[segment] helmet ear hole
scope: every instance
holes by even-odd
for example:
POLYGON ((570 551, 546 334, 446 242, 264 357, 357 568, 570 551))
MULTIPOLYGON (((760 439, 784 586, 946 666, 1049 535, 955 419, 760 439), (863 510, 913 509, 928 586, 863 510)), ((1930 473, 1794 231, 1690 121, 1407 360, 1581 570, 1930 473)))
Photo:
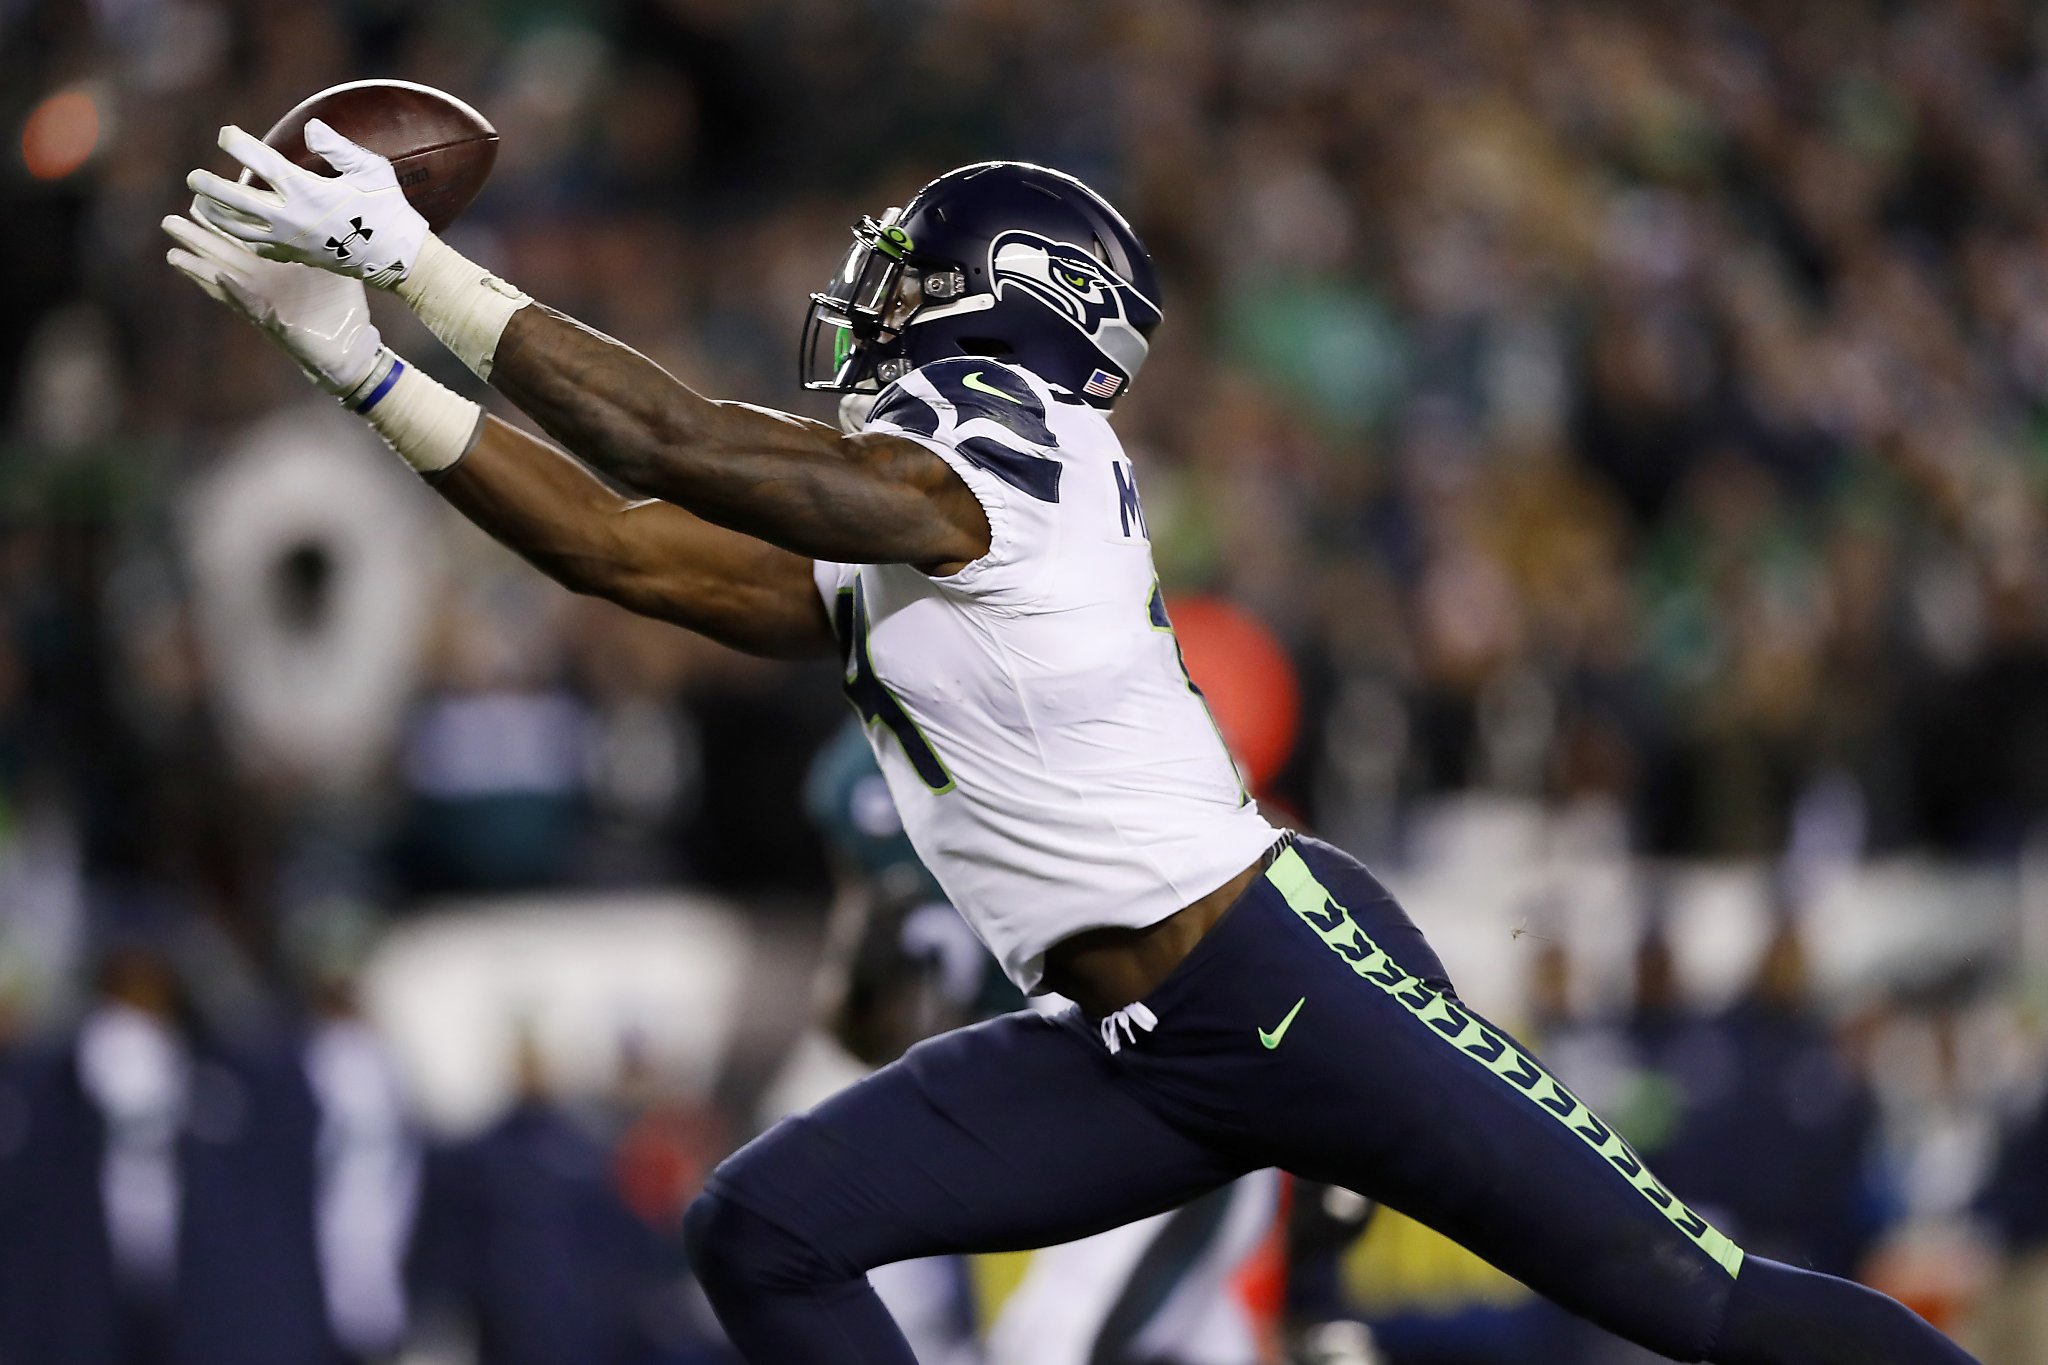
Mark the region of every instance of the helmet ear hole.
POLYGON ((957 344, 968 354, 1000 359, 1012 354, 1012 347, 1007 343, 999 339, 980 337, 961 337, 957 344))

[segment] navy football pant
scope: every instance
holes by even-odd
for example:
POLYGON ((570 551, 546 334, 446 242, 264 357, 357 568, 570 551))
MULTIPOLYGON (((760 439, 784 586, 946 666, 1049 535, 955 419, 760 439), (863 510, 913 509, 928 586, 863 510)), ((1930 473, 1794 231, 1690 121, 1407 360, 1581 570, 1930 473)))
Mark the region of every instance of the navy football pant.
POLYGON ((1249 1170, 1272 1166, 1358 1191, 1441 1231, 1540 1292, 1614 1332, 1676 1359, 1739 1365, 1958 1365, 1970 1358, 1894 1302, 1850 1284, 1748 1257, 1660 1185, 1617 1136, 1505 1033, 1463 1006, 1419 930, 1364 867, 1328 844, 1296 838, 1141 1008, 1103 1020, 1019 1013, 933 1039, 807 1114, 786 1120, 722 1164, 685 1224, 699 1276, 733 1342, 756 1365, 915 1365, 863 1275, 873 1266, 934 1254, 1030 1249, 1077 1238, 1175 1207, 1249 1170))

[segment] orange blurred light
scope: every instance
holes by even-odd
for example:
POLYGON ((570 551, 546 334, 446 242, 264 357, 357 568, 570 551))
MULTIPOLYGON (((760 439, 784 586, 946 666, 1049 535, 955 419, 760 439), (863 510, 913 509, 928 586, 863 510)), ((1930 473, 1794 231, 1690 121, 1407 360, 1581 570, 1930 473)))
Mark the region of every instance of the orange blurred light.
POLYGON ((1237 606, 1221 598, 1197 595, 1168 601, 1167 609, 1189 677, 1201 690, 1223 738, 1256 796, 1281 773, 1296 744, 1300 718, 1300 694, 1294 666, 1284 647, 1264 625, 1237 606))
POLYGON ((22 139, 22 157, 29 175, 40 180, 59 180, 78 170, 93 154, 101 134, 101 118, 92 97, 83 90, 73 88, 55 92, 35 108, 25 123, 22 139))

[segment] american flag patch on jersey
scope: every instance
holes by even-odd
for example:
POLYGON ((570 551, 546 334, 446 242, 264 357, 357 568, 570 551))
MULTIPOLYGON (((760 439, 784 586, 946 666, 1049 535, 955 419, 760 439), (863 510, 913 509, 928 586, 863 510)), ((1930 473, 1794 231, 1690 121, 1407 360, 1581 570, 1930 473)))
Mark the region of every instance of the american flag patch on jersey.
POLYGON ((1083 391, 1090 396, 1108 399, 1114 397, 1124 382, 1122 378, 1100 369, 1096 369, 1083 387, 1083 391))

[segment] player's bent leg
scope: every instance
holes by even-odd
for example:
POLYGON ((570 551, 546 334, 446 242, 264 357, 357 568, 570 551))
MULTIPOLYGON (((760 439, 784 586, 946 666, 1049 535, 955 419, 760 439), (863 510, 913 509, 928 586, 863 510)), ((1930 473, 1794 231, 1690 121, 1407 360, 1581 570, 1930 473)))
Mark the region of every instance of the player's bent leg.
POLYGON ((687 1218, 688 1241, 697 1273, 727 1333, 746 1359, 766 1365, 914 1365, 913 1356, 864 1278, 876 1266, 928 1255, 1033 1248, 1084 1236, 1173 1207, 1238 1175, 1243 1168, 1169 1126, 1128 1092, 1128 1076, 1076 1029, 1026 1012, 933 1039, 808 1113, 782 1122, 720 1166, 687 1218))
POLYGON ((1895 1300, 1857 1284, 1751 1256, 1745 1260, 1730 1301, 1720 1337, 1709 1358, 1716 1365, 1973 1365, 1973 1357, 1895 1300))
POLYGON ((1259 1155, 1304 1175, 1356 1189, 1430 1225, 1572 1311, 1666 1356, 1685 1361, 1713 1360, 1722 1347, 1765 1352, 1726 1359, 1743 1365, 1848 1365, 1876 1360, 1943 1365, 1956 1359, 1932 1331, 1893 1319, 1874 1326, 1840 1295, 1811 1286, 1781 1291, 1775 1270, 1756 1273, 1766 1290, 1739 1288, 1745 1254, 1666 1189, 1623 1141, 1507 1033, 1462 1005, 1421 933, 1363 867, 1331 847, 1304 838, 1284 854, 1148 1003, 1158 1028, 1122 1055, 1158 1106, 1196 1129, 1220 1091, 1237 1096, 1259 1155), (1889 1332, 1891 1354, 1800 1355, 1772 1341, 1768 1319, 1783 1311, 1807 1314, 1848 1342, 1860 1331, 1889 1332))
POLYGON ((915 1359, 886 1309, 856 1267, 832 1261, 824 1251, 785 1227, 709 1190, 692 1203, 683 1220, 686 1247, 701 1284, 731 1338, 753 1361, 839 1360, 914 1365, 915 1359))

